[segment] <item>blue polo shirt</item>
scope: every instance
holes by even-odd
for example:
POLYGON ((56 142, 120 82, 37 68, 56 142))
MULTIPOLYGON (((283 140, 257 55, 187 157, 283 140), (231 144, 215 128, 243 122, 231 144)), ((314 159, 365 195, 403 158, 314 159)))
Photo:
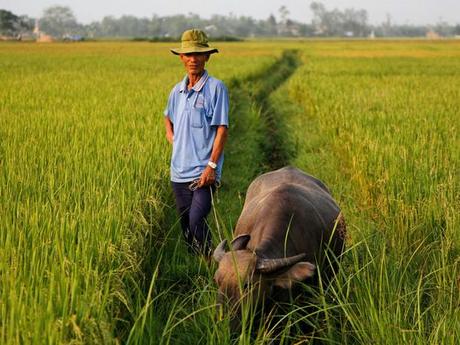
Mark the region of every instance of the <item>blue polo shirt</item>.
MULTIPOLYGON (((208 75, 206 70, 199 81, 189 91, 187 87, 188 81, 187 75, 180 83, 176 84, 170 93, 167 106, 163 114, 173 122, 174 137, 171 164, 171 181, 176 182, 188 182, 198 179, 206 167, 211 155, 214 141, 217 131, 217 126, 222 125, 229 126, 228 116, 229 108, 228 92, 223 82, 208 75)), ((220 182, 224 157, 223 152, 217 164, 216 174, 217 180, 220 182)))

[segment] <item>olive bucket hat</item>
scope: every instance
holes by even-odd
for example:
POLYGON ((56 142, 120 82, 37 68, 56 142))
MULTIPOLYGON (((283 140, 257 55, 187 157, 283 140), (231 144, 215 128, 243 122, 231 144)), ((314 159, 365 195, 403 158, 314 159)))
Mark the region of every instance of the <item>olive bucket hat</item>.
POLYGON ((181 48, 171 49, 171 52, 177 55, 181 54, 194 53, 208 53, 210 54, 219 52, 216 48, 210 47, 208 44, 208 38, 206 34, 202 30, 196 29, 186 30, 182 35, 181 40, 181 48))

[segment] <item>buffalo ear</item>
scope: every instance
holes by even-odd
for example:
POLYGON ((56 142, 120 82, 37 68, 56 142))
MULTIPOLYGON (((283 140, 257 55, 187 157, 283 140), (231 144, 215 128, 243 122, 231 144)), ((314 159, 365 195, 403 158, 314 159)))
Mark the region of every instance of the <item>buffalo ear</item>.
POLYGON ((242 250, 246 249, 246 247, 250 239, 250 235, 246 234, 242 234, 244 235, 239 235, 239 236, 232 240, 231 245, 232 250, 236 251, 238 250, 242 250))
POLYGON ((280 287, 284 289, 290 289, 294 283, 303 281, 309 277, 313 276, 315 271, 316 267, 315 265, 309 262, 298 262, 290 268, 285 272, 277 276, 275 279, 274 285, 280 287))
POLYGON ((225 239, 221 241, 221 242, 216 248, 213 253, 213 257, 216 262, 220 262, 221 260, 224 256, 226 252, 226 248, 227 240, 225 239))

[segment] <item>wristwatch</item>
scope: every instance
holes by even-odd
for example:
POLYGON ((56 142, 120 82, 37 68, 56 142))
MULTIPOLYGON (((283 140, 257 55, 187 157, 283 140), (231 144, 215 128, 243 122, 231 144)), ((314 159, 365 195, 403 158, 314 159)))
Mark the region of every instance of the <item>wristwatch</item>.
POLYGON ((217 164, 215 162, 209 161, 208 161, 207 165, 213 169, 215 170, 217 168, 217 164))

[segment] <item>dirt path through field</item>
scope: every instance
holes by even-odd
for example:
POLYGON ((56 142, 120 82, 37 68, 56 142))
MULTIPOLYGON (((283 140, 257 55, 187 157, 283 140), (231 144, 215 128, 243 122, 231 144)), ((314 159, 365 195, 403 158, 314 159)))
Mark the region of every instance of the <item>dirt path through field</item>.
POLYGON ((263 170, 273 170, 289 164, 290 150, 287 145, 287 139, 283 132, 283 126, 277 105, 269 102, 270 95, 278 89, 293 74, 300 64, 299 52, 296 50, 285 50, 279 59, 267 69, 262 71, 258 74, 250 77, 244 82, 245 90, 250 97, 252 102, 260 111, 262 126, 264 131, 261 151, 264 155, 263 170))

